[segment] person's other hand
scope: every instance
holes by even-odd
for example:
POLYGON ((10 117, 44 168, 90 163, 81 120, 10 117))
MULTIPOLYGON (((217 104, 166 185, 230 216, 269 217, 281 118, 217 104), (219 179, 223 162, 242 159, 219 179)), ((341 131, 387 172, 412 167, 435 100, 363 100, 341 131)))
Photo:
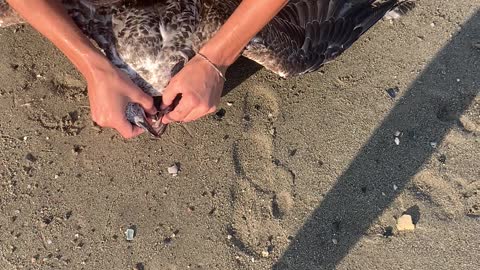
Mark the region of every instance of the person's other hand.
POLYGON ((173 77, 163 92, 162 101, 162 109, 168 107, 173 101, 177 95, 182 95, 179 103, 174 110, 163 117, 161 121, 165 124, 172 122, 189 122, 211 113, 215 112, 223 90, 224 81, 216 69, 206 60, 199 56, 195 56, 186 64, 182 70, 173 77))
POLYGON ((126 107, 129 102, 136 103, 143 107, 146 113, 152 115, 156 114, 156 110, 153 104, 153 98, 145 93, 132 82, 126 74, 112 65, 108 65, 105 67, 98 67, 93 71, 87 79, 88 87, 88 93, 92 117, 93 121, 100 126, 114 128, 125 138, 132 138, 141 134, 144 130, 137 126, 131 124, 126 118, 126 107))

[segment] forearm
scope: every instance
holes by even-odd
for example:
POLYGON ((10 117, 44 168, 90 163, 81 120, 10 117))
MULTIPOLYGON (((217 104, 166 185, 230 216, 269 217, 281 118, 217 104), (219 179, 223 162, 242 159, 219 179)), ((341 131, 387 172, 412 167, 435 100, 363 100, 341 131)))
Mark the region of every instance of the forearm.
POLYGON ((88 79, 93 76, 93 70, 100 67, 108 62, 101 52, 95 48, 88 38, 84 35, 69 16, 59 0, 7 0, 11 7, 14 9, 33 27, 46 37, 65 54, 83 75, 88 79))
POLYGON ((220 68, 225 69, 234 62, 251 39, 275 16, 289 0, 244 0, 217 33, 204 45, 200 52, 205 55, 220 68))

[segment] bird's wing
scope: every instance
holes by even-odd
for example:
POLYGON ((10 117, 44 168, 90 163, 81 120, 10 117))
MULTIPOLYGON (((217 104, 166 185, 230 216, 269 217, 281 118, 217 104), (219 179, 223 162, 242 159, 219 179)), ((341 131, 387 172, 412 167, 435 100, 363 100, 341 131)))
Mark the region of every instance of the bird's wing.
POLYGON ((301 74, 317 70, 320 66, 336 57, 349 47, 367 30, 383 17, 385 13, 394 8, 403 1, 399 0, 388 0, 380 2, 376 0, 294 0, 289 2, 273 20, 252 40, 243 52, 244 56, 255 61, 283 77, 301 74))

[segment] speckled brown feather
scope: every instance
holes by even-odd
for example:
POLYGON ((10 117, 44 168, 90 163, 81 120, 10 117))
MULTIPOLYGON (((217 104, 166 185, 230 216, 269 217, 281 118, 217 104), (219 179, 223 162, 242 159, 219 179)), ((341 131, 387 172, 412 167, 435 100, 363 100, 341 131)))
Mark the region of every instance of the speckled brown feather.
MULTIPOLYGON (((170 80, 219 29, 238 6, 241 0, 89 0, 64 0, 63 2, 70 15, 82 31, 96 42, 113 64, 126 72, 135 83, 147 93, 153 96, 160 96, 170 80)), ((405 0, 291 0, 280 12, 249 44, 242 54, 283 77, 301 74, 314 71, 327 62, 333 60, 349 47, 366 31, 389 11, 403 3, 412 2, 405 0)), ((0 26, 21 22, 18 16, 7 5, 4 0, 0 0, 0 26)), ((127 109, 127 118, 132 122, 147 129, 144 112, 139 105, 130 104, 127 109)))
POLYGON ((243 55, 259 63, 283 77, 302 74, 314 71, 326 63, 336 58, 352 45, 356 40, 388 12, 400 4, 407 1, 395 0, 378 1, 374 0, 355 1, 339 0, 295 0, 289 2, 285 8, 252 40, 245 50, 243 55))
MULTIPOLYGON (((116 61, 120 58, 156 90, 150 94, 159 95, 173 74, 179 71, 183 66, 221 26, 225 22, 241 1, 236 0, 90 0, 70 0, 65 3, 88 3, 96 11, 88 13, 90 18, 75 21, 83 30, 99 44, 105 41, 104 33, 99 35, 97 26, 91 27, 102 19, 99 10, 103 10, 110 17, 111 37, 107 38, 109 46, 101 46, 112 61, 116 61), (123 8, 111 8, 122 4, 123 8)), ((353 44, 360 36, 388 12, 397 6, 410 8, 413 1, 399 0, 291 0, 287 5, 248 45, 243 55, 263 65, 268 69, 284 77, 314 71, 327 62, 332 60, 353 44)), ((4 0, 0 0, 0 20, 4 20, 4 25, 11 24, 21 21, 8 7, 4 0)))

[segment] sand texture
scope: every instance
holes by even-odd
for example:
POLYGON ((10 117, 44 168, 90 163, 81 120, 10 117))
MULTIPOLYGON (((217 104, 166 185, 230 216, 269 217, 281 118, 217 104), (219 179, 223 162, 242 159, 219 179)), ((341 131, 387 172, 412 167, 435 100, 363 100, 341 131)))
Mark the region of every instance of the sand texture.
POLYGON ((336 61, 311 74, 283 80, 244 58, 229 70, 225 94, 218 113, 193 123, 172 125, 159 141, 145 135, 127 142, 112 130, 95 127, 91 122, 84 80, 59 51, 28 26, 14 26, 0 31, 0 269, 143 269, 148 270, 219 269, 223 270, 262 269, 286 270, 351 269, 480 269, 480 0, 421 0, 413 12, 395 22, 381 21, 336 61), (397 221, 403 215, 411 215, 414 230, 397 231, 397 221), (171 175, 167 169, 175 164, 180 168, 177 176, 171 175), (126 241, 126 229, 134 230, 133 240, 126 241))

